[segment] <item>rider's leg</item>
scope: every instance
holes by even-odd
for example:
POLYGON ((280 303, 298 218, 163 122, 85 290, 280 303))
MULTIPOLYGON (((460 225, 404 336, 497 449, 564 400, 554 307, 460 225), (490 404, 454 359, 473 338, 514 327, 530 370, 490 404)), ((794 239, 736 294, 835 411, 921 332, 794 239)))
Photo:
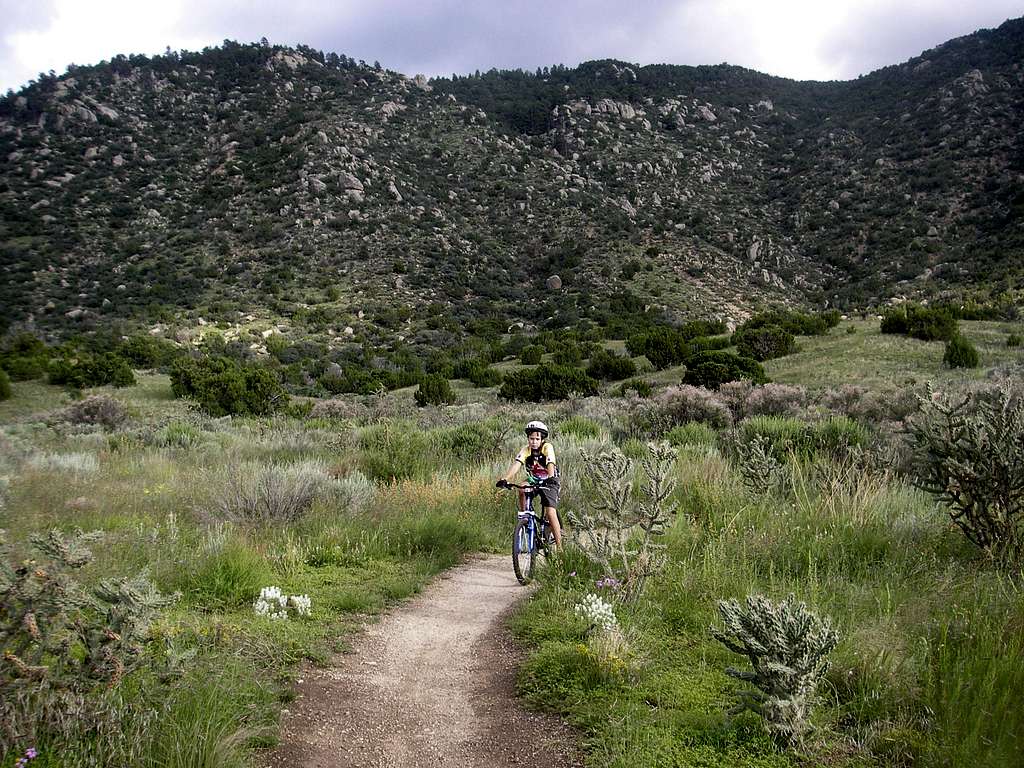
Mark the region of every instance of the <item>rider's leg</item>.
POLYGON ((561 549, 561 530, 557 514, 556 508, 552 507, 544 507, 544 512, 552 531, 554 537, 556 548, 561 549))
POLYGON ((519 501, 519 511, 525 511, 526 507, 526 498, 525 491, 521 488, 517 489, 518 493, 519 501))

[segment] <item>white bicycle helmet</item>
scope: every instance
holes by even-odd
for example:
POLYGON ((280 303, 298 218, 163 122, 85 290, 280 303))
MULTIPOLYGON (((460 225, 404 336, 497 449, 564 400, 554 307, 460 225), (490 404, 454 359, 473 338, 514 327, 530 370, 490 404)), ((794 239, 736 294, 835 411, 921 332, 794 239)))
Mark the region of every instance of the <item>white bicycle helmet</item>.
POLYGON ((528 422, 525 428, 525 433, 528 437, 531 432, 540 431, 542 439, 548 438, 549 430, 544 422, 537 420, 533 420, 528 422))

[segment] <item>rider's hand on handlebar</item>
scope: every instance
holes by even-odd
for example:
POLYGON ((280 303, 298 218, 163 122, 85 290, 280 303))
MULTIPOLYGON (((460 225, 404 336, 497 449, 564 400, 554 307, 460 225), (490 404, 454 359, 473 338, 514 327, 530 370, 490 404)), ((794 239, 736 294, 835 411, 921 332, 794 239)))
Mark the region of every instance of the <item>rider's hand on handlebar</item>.
POLYGON ((498 480, 495 484, 497 488, 505 488, 509 487, 508 481, 502 478, 498 480))

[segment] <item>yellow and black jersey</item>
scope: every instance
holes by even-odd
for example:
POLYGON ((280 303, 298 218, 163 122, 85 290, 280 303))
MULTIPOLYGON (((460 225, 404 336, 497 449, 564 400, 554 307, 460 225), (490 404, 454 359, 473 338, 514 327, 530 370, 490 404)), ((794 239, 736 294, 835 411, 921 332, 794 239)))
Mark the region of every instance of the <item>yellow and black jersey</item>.
POLYGON ((530 478, 541 482, 550 478, 557 477, 557 468, 553 447, 545 440, 536 451, 532 451, 528 445, 521 449, 517 454, 514 460, 522 464, 530 478))

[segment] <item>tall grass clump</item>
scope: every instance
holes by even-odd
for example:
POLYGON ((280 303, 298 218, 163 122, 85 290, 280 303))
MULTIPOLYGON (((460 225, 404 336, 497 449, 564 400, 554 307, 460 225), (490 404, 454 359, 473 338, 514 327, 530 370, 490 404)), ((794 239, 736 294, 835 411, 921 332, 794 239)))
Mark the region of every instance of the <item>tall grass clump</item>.
POLYGON ((330 481, 325 464, 319 460, 308 460, 287 464, 267 464, 251 461, 229 465, 221 470, 214 484, 216 489, 214 497, 215 511, 220 519, 259 525, 295 522, 308 512, 330 481))
POLYGON ((573 416, 559 422, 557 426, 559 435, 566 435, 574 437, 578 439, 591 439, 596 438, 600 435, 601 430, 598 424, 592 420, 583 416, 573 416))
POLYGON ((160 580, 169 588, 181 591, 189 603, 210 610, 221 610, 237 608, 251 603, 263 587, 272 582, 272 572, 266 558, 256 551, 244 537, 226 528, 220 528, 202 536, 198 541, 182 542, 193 549, 175 562, 162 564, 160 580))
POLYGON ((209 660, 193 666, 184 677, 173 686, 165 700, 159 703, 159 716, 151 725, 147 735, 143 765, 170 768, 243 768, 250 765, 250 743, 257 739, 267 726, 253 722, 255 713, 268 705, 267 694, 242 666, 244 662, 220 655, 215 670, 209 660))
POLYGON ((98 471, 99 463, 95 455, 86 453, 42 453, 32 455, 27 462, 30 467, 37 470, 52 471, 62 471, 77 474, 92 474, 98 471))

